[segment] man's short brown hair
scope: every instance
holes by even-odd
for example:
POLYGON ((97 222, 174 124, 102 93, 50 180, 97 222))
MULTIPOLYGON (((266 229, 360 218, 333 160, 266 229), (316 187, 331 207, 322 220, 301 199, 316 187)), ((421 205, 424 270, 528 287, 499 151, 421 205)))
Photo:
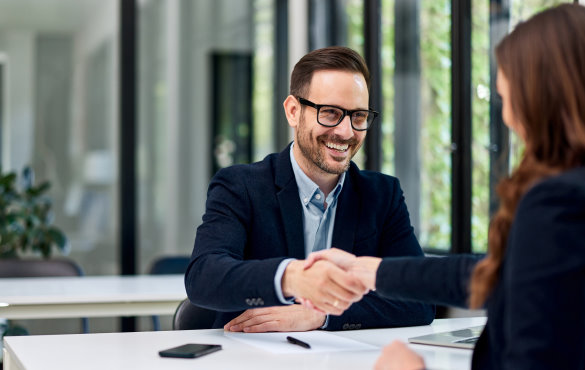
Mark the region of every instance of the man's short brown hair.
POLYGON ((345 71, 356 72, 362 74, 369 90, 370 82, 370 76, 368 68, 363 58, 357 52, 350 48, 339 46, 331 46, 312 51, 301 58, 297 63, 292 71, 290 85, 290 95, 304 97, 307 95, 314 72, 324 70, 345 71))

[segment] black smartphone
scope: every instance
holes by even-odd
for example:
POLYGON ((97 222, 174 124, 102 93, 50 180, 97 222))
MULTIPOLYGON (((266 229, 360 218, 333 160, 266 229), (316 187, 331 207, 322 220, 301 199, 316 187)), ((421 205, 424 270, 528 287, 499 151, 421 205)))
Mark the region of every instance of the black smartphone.
POLYGON ((171 348, 164 350, 158 352, 161 357, 188 358, 193 358, 200 357, 213 352, 218 351, 222 349, 222 345, 210 344, 200 344, 191 343, 171 348))

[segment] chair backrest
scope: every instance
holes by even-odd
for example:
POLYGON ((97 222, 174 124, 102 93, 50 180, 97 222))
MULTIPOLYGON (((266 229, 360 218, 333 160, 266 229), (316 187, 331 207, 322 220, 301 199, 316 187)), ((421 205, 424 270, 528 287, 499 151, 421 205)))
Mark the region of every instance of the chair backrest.
MULTIPOLYGON (((148 270, 148 274, 154 275, 177 274, 185 274, 190 261, 190 257, 186 255, 179 255, 177 256, 162 256, 155 259, 148 270)), ((159 317, 155 314, 152 318, 153 326, 153 330, 157 331, 161 330, 161 325, 159 317)))
POLYGON ((48 260, 36 259, 0 259, 0 278, 33 277, 73 276, 83 276, 83 271, 79 265, 72 260, 64 258, 53 258, 48 260))
MULTIPOLYGON (((52 258, 50 259, 0 259, 0 278, 14 278, 37 277, 51 277, 74 276, 84 276, 83 270, 75 261, 65 258, 52 258)), ((86 318, 81 318, 82 328, 83 333, 89 333, 89 320, 86 318)))
POLYGON ((212 328, 215 320, 216 312, 212 310, 193 305, 187 298, 180 303, 175 312, 173 319, 173 330, 184 330, 207 329, 212 328))
POLYGON ((184 274, 186 271, 190 260, 190 256, 164 256, 156 259, 151 266, 147 273, 156 275, 161 274, 184 274))

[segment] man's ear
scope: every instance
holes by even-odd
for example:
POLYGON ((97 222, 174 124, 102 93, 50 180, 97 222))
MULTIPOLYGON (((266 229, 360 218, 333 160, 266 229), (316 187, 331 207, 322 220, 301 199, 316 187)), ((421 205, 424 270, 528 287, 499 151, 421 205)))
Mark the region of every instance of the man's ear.
POLYGON ((300 117, 300 104, 297 99, 293 95, 289 95, 283 103, 285 114, 290 127, 296 128, 298 124, 300 117))

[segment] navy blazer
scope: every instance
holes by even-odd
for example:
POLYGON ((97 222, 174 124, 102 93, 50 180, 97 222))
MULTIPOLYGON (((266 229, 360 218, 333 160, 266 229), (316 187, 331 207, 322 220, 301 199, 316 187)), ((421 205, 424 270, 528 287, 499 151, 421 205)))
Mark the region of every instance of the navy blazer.
MULTIPOLYGON (((520 201, 510 232, 504 261, 500 271, 499 281, 487 302, 487 323, 474 350, 472 369, 585 369, 585 168, 581 167, 542 181, 530 189, 520 201)), ((388 297, 461 306, 465 306, 468 295, 468 280, 478 257, 460 255, 438 258, 384 260, 378 268, 376 286, 379 293, 388 297)))
MULTIPOLYGON (((281 305, 274 287, 274 278, 278 265, 286 258, 305 259, 302 207, 290 159, 290 144, 283 152, 270 155, 260 162, 247 165, 237 165, 220 170, 210 182, 203 222, 198 228, 191 260, 185 278, 187 295, 193 304, 218 311, 213 327, 221 327, 244 310, 257 307, 281 305)), ((332 241, 333 246, 360 256, 364 255, 385 257, 408 256, 422 256, 422 251, 413 232, 402 191, 396 178, 372 171, 361 171, 351 162, 338 202, 332 241)), ((327 330, 370 328, 429 324, 434 318, 434 306, 415 302, 402 302, 383 298, 372 291, 339 316, 330 316, 327 330)))

